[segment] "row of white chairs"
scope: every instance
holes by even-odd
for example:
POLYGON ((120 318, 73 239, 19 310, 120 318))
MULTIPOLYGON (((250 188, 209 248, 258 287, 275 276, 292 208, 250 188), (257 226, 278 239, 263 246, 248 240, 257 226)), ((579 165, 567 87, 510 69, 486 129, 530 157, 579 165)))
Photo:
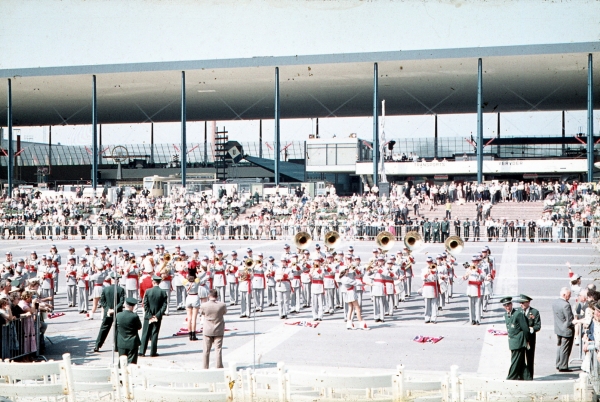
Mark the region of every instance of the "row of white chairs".
POLYGON ((446 374, 408 372, 400 365, 394 372, 382 373, 371 373, 360 368, 349 374, 339 373, 336 369, 304 371, 287 368, 282 362, 272 369, 239 369, 234 363, 227 369, 202 370, 183 368, 166 368, 144 365, 127 365, 125 356, 120 359, 120 368, 116 366, 105 367, 82 365, 71 365, 70 354, 65 354, 62 361, 37 363, 0 363, 0 396, 12 400, 38 400, 42 398, 51 398, 70 402, 99 400, 152 402, 173 401, 247 402, 270 401, 280 402, 311 401, 429 401, 455 402, 501 400, 506 401, 586 401, 592 398, 587 377, 584 373, 576 380, 546 381, 512 381, 480 377, 473 375, 458 375, 458 366, 453 366, 446 374))

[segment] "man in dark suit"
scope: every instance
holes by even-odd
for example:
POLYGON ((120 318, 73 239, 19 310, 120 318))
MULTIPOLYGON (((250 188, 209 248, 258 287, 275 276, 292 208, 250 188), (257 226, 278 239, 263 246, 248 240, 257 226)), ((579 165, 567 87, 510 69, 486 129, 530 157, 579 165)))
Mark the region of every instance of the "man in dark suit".
POLYGON ((142 327, 141 322, 137 314, 133 311, 138 302, 137 298, 127 298, 125 301, 125 309, 116 315, 117 325, 117 347, 119 355, 120 356, 126 355, 128 359, 128 364, 137 364, 138 353, 138 349, 141 343, 138 332, 142 327))
MULTIPOLYGON (((113 319, 117 313, 122 311, 125 298, 125 290, 117 284, 118 280, 121 276, 113 272, 109 276, 111 279, 111 285, 103 288, 100 299, 100 305, 103 309, 103 316, 101 325, 94 349, 94 352, 98 352, 107 338, 113 324, 113 319), (116 297, 115 294, 115 288, 116 290, 116 297), (115 306, 115 300, 116 302, 116 309, 115 306)), ((116 332, 115 335, 115 341, 116 339, 116 332)))
POLYGON ((553 303, 554 327, 555 334, 557 335, 557 346, 556 367, 559 372, 572 372, 568 367, 569 359, 573 344, 574 330, 573 322, 574 318, 571 306, 569 302, 571 292, 569 288, 563 287, 560 293, 560 297, 553 303))
POLYGON ((511 364, 507 378, 507 380, 523 380, 528 376, 526 362, 526 349, 528 345, 529 333, 529 329, 526 319, 521 310, 515 309, 514 310, 511 297, 506 297, 500 300, 505 310, 504 318, 507 327, 509 348, 511 351, 511 364))
POLYGON ((225 303, 218 301, 218 293, 216 289, 212 289, 209 293, 209 301, 203 304, 200 308, 200 314, 204 316, 203 336, 204 340, 204 348, 203 355, 204 369, 209 369, 209 364, 211 348, 214 342, 215 347, 217 368, 223 368, 222 359, 222 347, 224 331, 225 330, 224 317, 227 311, 225 303))
POLYGON ((159 287, 162 278, 158 276, 153 276, 153 287, 146 292, 143 300, 144 310, 144 319, 141 343, 139 353, 140 356, 144 356, 150 339, 152 343, 151 345, 150 356, 154 357, 158 356, 157 349, 157 344, 162 318, 166 310, 168 301, 166 292, 159 287))
POLYGON ((530 306, 530 302, 532 299, 528 296, 522 294, 518 297, 520 298, 521 310, 527 320, 529 328, 529 346, 526 351, 527 376, 523 379, 528 380, 533 380, 534 372, 534 364, 536 341, 536 334, 541 328, 541 321, 540 314, 538 310, 530 306))

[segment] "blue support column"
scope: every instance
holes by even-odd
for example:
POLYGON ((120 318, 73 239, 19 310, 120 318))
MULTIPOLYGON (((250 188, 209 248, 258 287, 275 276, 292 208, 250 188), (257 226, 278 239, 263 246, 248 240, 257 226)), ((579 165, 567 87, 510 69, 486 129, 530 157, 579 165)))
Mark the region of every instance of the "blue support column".
POLYGON ((374 63, 373 103, 373 168, 373 185, 376 186, 378 185, 378 172, 379 150, 379 144, 378 121, 378 110, 379 105, 378 92, 378 63, 374 63))
POLYGON ((92 165, 92 186, 95 192, 97 188, 98 166, 98 157, 97 124, 97 104, 96 81, 96 77, 97 76, 93 75, 92 100, 92 165))
POLYGON ((13 177, 13 161, 14 157, 12 134, 13 134, 12 115, 12 86, 11 79, 8 79, 7 96, 8 105, 7 112, 7 128, 8 132, 7 167, 7 185, 8 183, 7 193, 8 197, 12 197, 13 177))
POLYGON ((274 118, 275 122, 274 143, 274 166, 275 184, 278 185, 280 178, 279 172, 280 150, 280 108, 279 85, 279 69, 277 66, 275 69, 275 114, 274 118))
POLYGON ((588 167, 587 182, 593 182, 594 156, 594 147, 593 124, 593 106, 594 102, 593 95, 593 62, 592 55, 591 52, 588 56, 588 94, 587 98, 588 102, 587 115, 588 122, 587 129, 587 157, 588 167))
POLYGON ((483 179, 483 122, 482 109, 483 105, 482 94, 482 60, 480 57, 478 60, 478 75, 477 98, 477 179, 478 183, 482 183, 483 179))
POLYGON ((186 103, 185 80, 185 71, 182 71, 181 92, 181 159, 180 157, 181 165, 181 171, 182 187, 185 188, 186 186, 186 173, 187 157, 186 134, 186 103))

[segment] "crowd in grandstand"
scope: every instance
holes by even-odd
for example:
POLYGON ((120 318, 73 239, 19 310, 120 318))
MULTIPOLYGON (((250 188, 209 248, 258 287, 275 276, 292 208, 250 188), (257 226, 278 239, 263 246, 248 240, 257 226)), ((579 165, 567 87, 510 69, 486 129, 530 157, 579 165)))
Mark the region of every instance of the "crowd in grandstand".
MULTIPOLYGON (((257 194, 211 193, 190 194, 175 191, 166 197, 152 197, 142 190, 125 198, 121 192, 111 204, 106 197, 67 196, 59 193, 49 196, 37 190, 16 190, 14 197, 5 199, 0 222, 0 234, 4 238, 65 239, 83 238, 150 239, 273 239, 292 236, 299 231, 307 231, 319 239, 329 230, 339 231, 349 239, 371 239, 382 230, 392 231, 399 236, 411 230, 425 231, 428 211, 445 208, 449 230, 440 229, 440 233, 469 234, 476 238, 528 239, 537 237, 541 240, 582 239, 595 235, 597 225, 593 216, 600 215, 598 207, 598 183, 558 182, 507 182, 494 181, 488 183, 450 182, 439 184, 405 182, 391 184, 389 195, 379 194, 378 188, 365 186, 363 193, 347 197, 338 196, 332 185, 325 194, 312 197, 300 188, 289 194, 283 192, 261 197, 257 194), (539 215, 520 220, 509 220, 492 216, 493 206, 498 203, 533 202, 543 200, 544 206, 539 215), (458 222, 451 217, 451 205, 473 203, 472 214, 458 222)), ((441 218, 438 225, 447 226, 441 218)))

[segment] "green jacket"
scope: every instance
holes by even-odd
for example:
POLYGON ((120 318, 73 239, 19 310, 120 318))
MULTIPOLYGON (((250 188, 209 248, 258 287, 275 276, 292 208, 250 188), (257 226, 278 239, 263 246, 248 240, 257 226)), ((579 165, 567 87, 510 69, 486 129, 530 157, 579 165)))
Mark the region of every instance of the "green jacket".
POLYGON ((441 222, 441 231, 444 232, 448 232, 450 227, 450 222, 445 220, 441 222))
POLYGON ((125 299, 125 290, 121 286, 117 285, 117 303, 116 310, 114 307, 114 293, 115 285, 111 285, 103 288, 100 299, 100 306, 103 307, 103 317, 106 317, 107 313, 109 309, 114 309, 118 313, 122 311, 125 299))
POLYGON ((427 221, 423 223, 423 229, 426 231, 430 231, 431 229, 431 222, 427 221))
POLYGON ((117 314, 117 344, 119 348, 134 350, 140 346, 140 340, 138 332, 142 327, 142 324, 137 314, 128 310, 126 310, 117 314))
POLYGON ((440 228, 440 222, 433 222, 432 227, 434 232, 439 232, 440 228))
MULTIPOLYGON (((530 330, 530 338, 531 338, 535 339, 536 335, 536 334, 541 328, 541 319, 539 311, 537 309, 530 307, 528 316, 526 316, 527 321, 530 328, 533 328, 533 332, 532 334, 530 330)), ((523 313, 524 314, 524 310, 521 310, 523 313)))
POLYGON ((462 223, 464 228, 466 229, 470 227, 470 222, 468 220, 464 220, 466 221, 462 221, 464 222, 462 223))
POLYGON ((146 291, 143 302, 144 306, 144 310, 145 314, 144 319, 149 319, 153 316, 160 320, 165 312, 167 307, 167 296, 165 291, 157 286, 153 286, 152 288, 146 291))
POLYGON ((529 339, 529 328, 527 320, 520 309, 513 309, 510 316, 505 311, 504 317, 507 328, 509 345, 509 350, 515 350, 525 348, 529 339))

